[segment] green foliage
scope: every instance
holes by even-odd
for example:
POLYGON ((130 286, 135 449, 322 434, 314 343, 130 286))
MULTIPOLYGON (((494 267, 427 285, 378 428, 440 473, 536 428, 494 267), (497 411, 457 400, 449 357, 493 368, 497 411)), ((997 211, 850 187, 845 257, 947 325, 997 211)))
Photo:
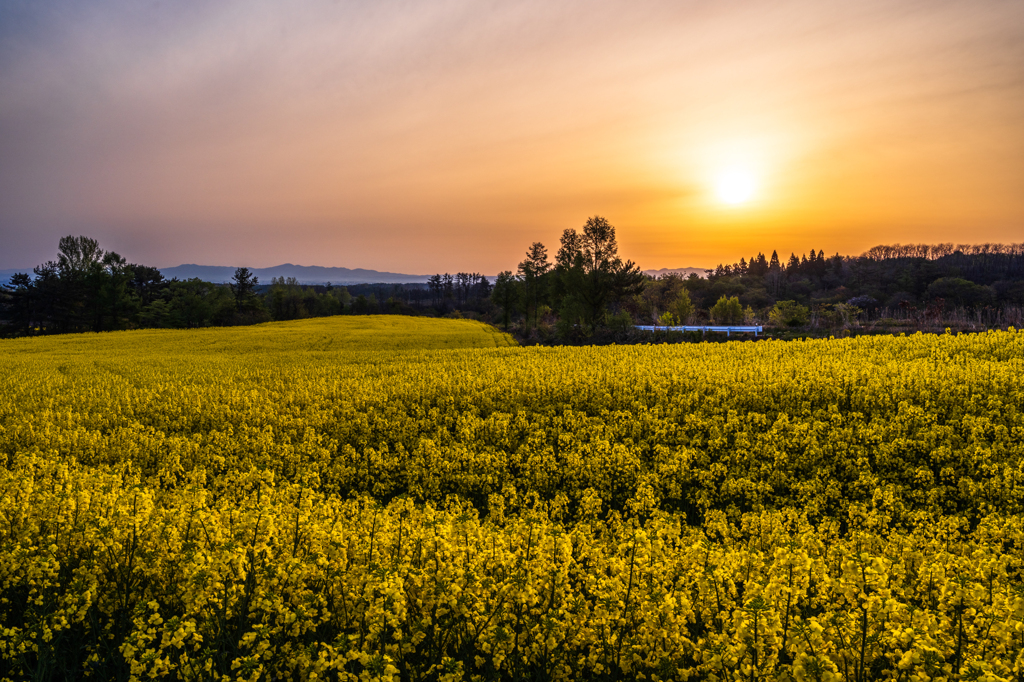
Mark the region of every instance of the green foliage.
POLYGON ((523 308, 526 312, 527 326, 531 323, 531 310, 533 327, 537 326, 539 317, 538 313, 540 305, 547 297, 548 280, 546 276, 552 266, 548 259, 546 246, 539 242, 534 242, 528 250, 525 258, 518 266, 518 273, 521 284, 521 294, 523 298, 523 308))
POLYGON ((371 294, 368 296, 360 294, 352 301, 351 312, 356 315, 367 315, 378 313, 379 306, 375 295, 371 294))
MULTIPOLYGON (((326 291, 318 292, 316 287, 300 285, 294 278, 274 280, 264 296, 258 291, 258 279, 246 268, 237 268, 232 285, 215 284, 198 279, 166 281, 157 268, 129 263, 115 252, 104 252, 95 239, 67 236, 60 240, 57 259, 35 268, 35 279, 23 272, 14 276, 9 287, 0 287, 0 335, 18 336, 89 331, 105 331, 143 327, 156 328, 197 328, 218 325, 246 325, 268 321, 341 314, 351 298, 346 288, 327 285, 326 291)), ((409 312, 407 307, 400 303, 388 307, 395 313, 409 312)))
MULTIPOLYGON (((345 305, 352 298, 345 287, 331 287, 324 293, 318 293, 314 287, 300 285, 295 278, 272 278, 272 283, 264 298, 271 316, 275 320, 291 320, 314 316, 318 317, 336 315, 344 313, 345 305)), ((389 312, 401 313, 401 302, 388 300, 389 312)))
POLYGON ((852 305, 841 303, 837 303, 823 306, 816 312, 821 322, 827 326, 835 328, 846 328, 855 321, 862 312, 860 308, 852 305))
POLYGON ((555 328, 556 334, 559 339, 566 342, 578 342, 591 336, 594 328, 586 322, 584 308, 575 297, 567 296, 561 300, 561 306, 555 328))
POLYGON ((951 304, 976 308, 992 304, 995 300, 995 292, 992 287, 980 285, 960 277, 944 277, 936 280, 928 286, 927 293, 931 298, 942 299, 951 304))
POLYGON ((503 271, 497 277, 491 294, 492 300, 501 310, 503 325, 506 331, 508 330, 512 314, 515 312, 517 301, 520 297, 520 283, 510 271, 503 271))
POLYGON ((742 304, 751 306, 755 311, 770 309, 775 302, 789 300, 817 311, 821 306, 843 303, 860 307, 874 319, 880 317, 921 317, 913 311, 900 306, 901 301, 930 301, 931 318, 946 311, 950 321, 961 318, 964 312, 986 310, 982 318, 989 325, 1003 325, 1019 316, 1024 271, 1021 267, 1024 244, 933 245, 917 244, 874 247, 862 256, 825 256, 824 251, 812 249, 806 256, 792 255, 786 260, 773 253, 770 261, 761 253, 730 265, 720 265, 709 271, 707 279, 688 281, 687 285, 696 307, 708 309, 722 296, 737 296, 742 304), (941 298, 945 306, 935 306, 941 298))
POLYGON ((637 317, 647 323, 651 321, 657 322, 664 312, 670 312, 678 323, 683 324, 689 321, 695 309, 686 286, 685 280, 676 274, 671 273, 656 279, 645 279, 641 293, 634 295, 627 300, 626 304, 637 317))
POLYGON ((568 228, 563 233, 556 261, 555 277, 558 285, 559 314, 574 319, 567 329, 578 331, 604 325, 608 306, 622 299, 641 293, 646 277, 632 261, 622 261, 619 256, 615 228, 603 217, 595 216, 587 219, 581 234, 568 228))
POLYGON ((267 296, 270 312, 274 320, 282 320, 301 319, 309 315, 305 305, 303 290, 295 278, 281 278, 272 278, 272 284, 267 296))
POLYGON ((239 311, 247 311, 255 305, 255 294, 254 290, 258 282, 258 278, 252 274, 248 268, 244 267, 238 267, 235 272, 232 279, 233 283, 230 285, 236 299, 236 305, 239 311))
POLYGON ((809 309, 805 306, 800 305, 791 300, 777 302, 770 312, 768 317, 772 325, 779 326, 785 326, 796 327, 808 324, 810 314, 809 309))
POLYGON ((694 306, 688 292, 685 288, 680 288, 676 296, 675 300, 670 303, 669 309, 673 314, 678 324, 686 324, 690 319, 694 312, 694 306))
POLYGON ((629 313, 623 310, 608 316, 607 321, 608 328, 613 332, 618 333, 625 333, 631 331, 634 325, 634 321, 629 313))
POLYGON ((744 311, 740 302, 736 296, 728 297, 722 296, 709 311, 711 318, 716 324, 725 325, 737 325, 742 323, 744 318, 744 311))

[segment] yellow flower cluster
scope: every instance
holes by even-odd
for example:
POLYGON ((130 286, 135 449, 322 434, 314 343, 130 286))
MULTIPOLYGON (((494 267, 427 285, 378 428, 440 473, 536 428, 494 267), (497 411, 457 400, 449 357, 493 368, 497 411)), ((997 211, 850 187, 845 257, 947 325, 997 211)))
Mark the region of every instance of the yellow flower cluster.
POLYGON ((620 679, 677 680, 1024 680, 1024 382, 1024 332, 809 341, 555 349, 502 347, 503 338, 471 322, 413 320, 406 329, 377 319, 342 318, 223 330, 140 332, 0 341, 0 679, 377 680, 620 679))
POLYGON ((220 680, 297 679, 397 680, 630 678, 655 680, 731 680, 1018 679, 1024 667, 1024 590, 1021 586, 1023 527, 1020 517, 983 519, 973 530, 956 517, 939 517, 906 529, 892 529, 876 509, 856 509, 843 533, 835 521, 814 525, 796 511, 748 513, 735 524, 713 513, 701 528, 685 525, 677 515, 653 511, 641 521, 636 515, 604 514, 593 490, 579 518, 566 522, 564 504, 536 500, 507 517, 497 496, 485 520, 470 506, 454 502, 441 508, 404 499, 382 506, 367 498, 345 500, 315 492, 315 482, 279 483, 269 472, 232 473, 211 491, 198 476, 172 489, 153 490, 128 469, 104 472, 41 460, 21 472, 3 472, 0 512, 5 528, 0 574, 5 619, 0 648, 8 678, 34 678, 71 661, 96 678, 220 680))

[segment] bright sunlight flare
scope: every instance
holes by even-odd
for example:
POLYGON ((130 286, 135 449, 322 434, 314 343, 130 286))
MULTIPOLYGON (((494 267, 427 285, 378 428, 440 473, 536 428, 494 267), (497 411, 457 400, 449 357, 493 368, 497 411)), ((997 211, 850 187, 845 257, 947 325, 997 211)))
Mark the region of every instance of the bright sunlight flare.
POLYGON ((737 205, 745 203, 752 199, 756 190, 756 183, 752 173, 744 169, 730 169, 720 173, 716 179, 715 186, 716 196, 721 202, 731 205, 737 205))

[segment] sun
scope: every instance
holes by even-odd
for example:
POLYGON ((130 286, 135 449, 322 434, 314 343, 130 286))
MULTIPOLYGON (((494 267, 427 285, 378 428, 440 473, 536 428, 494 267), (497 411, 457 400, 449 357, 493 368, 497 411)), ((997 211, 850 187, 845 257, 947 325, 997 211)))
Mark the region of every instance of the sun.
POLYGON ((730 168, 719 173, 715 181, 715 192, 718 199, 725 204, 736 206, 749 202, 756 195, 757 184, 753 174, 749 170, 738 168, 730 168))

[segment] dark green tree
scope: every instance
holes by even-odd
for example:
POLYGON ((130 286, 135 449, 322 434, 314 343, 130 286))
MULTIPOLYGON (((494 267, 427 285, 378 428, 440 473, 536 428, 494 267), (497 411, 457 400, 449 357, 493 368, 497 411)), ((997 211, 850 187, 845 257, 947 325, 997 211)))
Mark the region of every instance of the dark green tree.
POLYGON ((236 309, 236 298, 228 287, 220 286, 194 278, 184 281, 170 283, 170 311, 169 318, 170 326, 192 328, 229 324, 233 322, 236 309))
POLYGON ((504 327, 506 331, 508 330, 511 316, 515 309, 515 305, 516 301, 519 297, 519 283, 514 275, 509 271, 503 271, 497 277, 492 292, 492 299, 495 304, 501 308, 504 327))
POLYGON ((810 311, 806 306, 799 305, 796 301, 788 300, 777 302, 770 312, 769 319, 772 324, 778 326, 788 326, 795 327, 802 326, 808 323, 810 311))
POLYGON ((715 323, 723 325, 735 325, 743 322, 744 312, 743 308, 737 297, 730 297, 722 296, 711 308, 709 312, 712 319, 715 323))
POLYGON ((96 283, 96 293, 94 327, 95 331, 124 329, 128 327, 139 308, 140 300, 131 285, 135 275, 133 267, 125 259, 115 252, 105 252, 102 261, 102 268, 98 271, 93 271, 91 276, 96 283))
POLYGON ((241 267, 236 269, 230 288, 234 295, 235 305, 235 316, 227 323, 238 324, 253 324, 270 320, 270 316, 263 304, 261 298, 256 295, 255 289, 258 284, 258 278, 247 268, 241 267))
POLYGON ((631 261, 622 261, 619 256, 615 229, 604 217, 594 216, 587 220, 581 233, 571 230, 564 230, 559 251, 556 257, 556 271, 559 284, 560 312, 577 311, 583 324, 592 328, 603 323, 608 307, 626 296, 636 295, 642 291, 645 277, 638 267, 631 261))
POLYGON ((787 263, 786 268, 787 273, 791 276, 795 276, 800 269, 801 263, 799 257, 796 256, 795 253, 791 253, 791 256, 787 263))
POLYGON ((536 328, 538 323, 537 314, 540 304, 544 300, 546 292, 546 276, 552 266, 548 259, 547 248, 540 242, 534 242, 526 252, 526 257, 518 266, 518 274, 522 283, 527 322, 528 325, 531 311, 534 317, 533 324, 536 328))
POLYGON ((34 268, 35 280, 25 286, 24 295, 31 303, 34 327, 45 333, 62 333, 80 331, 99 331, 124 328, 129 325, 136 310, 136 298, 128 285, 131 279, 130 268, 119 254, 103 251, 96 240, 85 236, 74 237, 69 235, 59 239, 57 260, 48 262, 34 268))
POLYGON ((7 286, 0 287, 0 297, 2 301, 0 308, 0 334, 12 336, 21 336, 33 333, 33 298, 35 293, 30 276, 26 273, 17 273, 11 277, 7 286))
POLYGON ((239 311, 247 311, 254 305, 255 295, 255 288, 258 284, 258 278, 246 267, 238 267, 232 278, 232 284, 230 285, 235 297, 236 305, 239 311))
POLYGON ((139 300, 140 306, 147 306, 163 294, 169 283, 164 278, 160 270, 154 267, 136 264, 129 265, 132 272, 131 286, 139 300))
POLYGON ((93 329, 99 332, 99 290, 102 285, 103 261, 104 254, 97 240, 83 236, 76 237, 69 235, 59 239, 57 262, 46 263, 55 271, 56 281, 49 282, 44 294, 51 299, 48 306, 52 312, 55 331, 71 332, 93 329))
POLYGON ((444 296, 444 282, 442 277, 439 273, 431 276, 428 280, 428 286, 433 307, 438 308, 442 305, 444 296))
POLYGON ((448 273, 444 273, 442 280, 443 302, 444 309, 447 310, 449 301, 454 301, 455 295, 455 281, 453 276, 448 273))
POLYGON ((307 309, 305 293, 295 277, 281 278, 272 278, 272 283, 267 295, 271 317, 275 320, 290 320, 308 317, 309 313, 307 309))
POLYGON ((980 285, 960 277, 944 277, 936 280, 927 286, 927 294, 933 299, 941 299, 947 304, 976 308, 991 304, 995 298, 995 292, 993 287, 980 285))

